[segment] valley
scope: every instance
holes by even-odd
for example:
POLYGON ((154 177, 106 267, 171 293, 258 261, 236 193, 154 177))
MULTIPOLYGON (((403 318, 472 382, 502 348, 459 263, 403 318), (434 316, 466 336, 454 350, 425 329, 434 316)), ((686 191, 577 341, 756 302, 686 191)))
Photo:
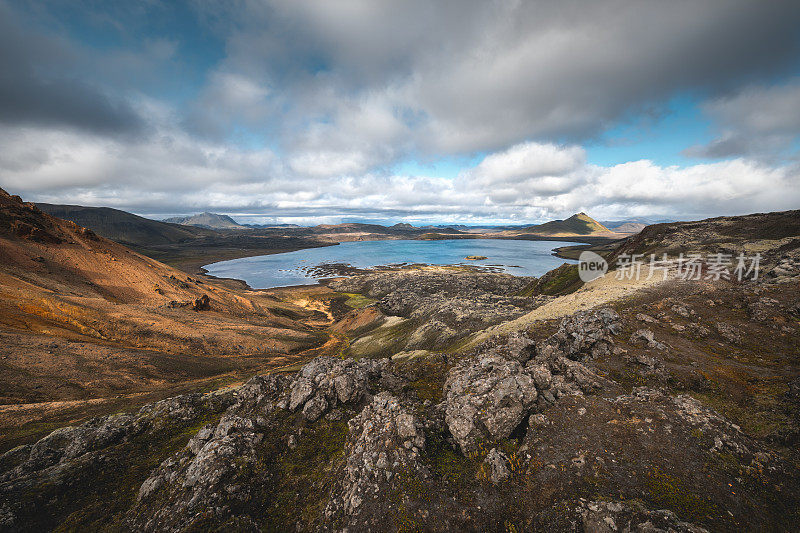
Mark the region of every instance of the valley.
POLYGON ((244 530, 497 530, 589 530, 601 523, 679 531, 735 531, 762 527, 785 531, 800 518, 800 459, 796 447, 800 433, 800 299, 800 213, 794 211, 649 226, 636 236, 586 245, 605 256, 612 269, 605 277, 583 284, 576 265, 565 264, 540 276, 519 277, 473 265, 403 265, 365 270, 343 266, 321 284, 263 290, 177 270, 5 194, 0 198, 2 273, 0 312, 1 372, 0 526, 9 530, 51 529, 173 531, 216 528, 244 530), (616 275, 618 258, 638 254, 713 253, 760 253, 761 277, 756 281, 703 278, 686 281, 674 270, 664 277, 628 279, 616 275))

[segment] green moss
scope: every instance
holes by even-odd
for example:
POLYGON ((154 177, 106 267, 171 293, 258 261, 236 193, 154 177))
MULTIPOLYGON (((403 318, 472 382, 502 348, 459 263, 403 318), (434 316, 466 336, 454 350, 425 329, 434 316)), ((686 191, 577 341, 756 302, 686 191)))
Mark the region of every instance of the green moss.
POLYGON ((686 487, 683 481, 662 471, 655 468, 647 473, 645 484, 650 499, 658 506, 672 510, 681 518, 696 521, 707 520, 718 514, 718 508, 704 496, 696 494, 686 487))
POLYGON ((431 353, 427 356, 398 362, 398 368, 409 380, 404 387, 406 392, 415 392, 417 397, 421 401, 429 400, 433 405, 441 402, 443 391, 443 385, 450 367, 439 355, 431 353))
POLYGON ((517 295, 524 296, 542 295, 559 296, 569 294, 579 289, 583 284, 578 273, 578 265, 570 264, 564 264, 559 267, 548 272, 544 275, 521 290, 517 295))
POLYGON ((381 326, 369 334, 350 345, 349 354, 355 358, 366 357, 388 357, 400 351, 402 351, 408 339, 419 326, 419 321, 410 319, 401 319, 403 320, 390 326, 381 326))
MULTIPOLYGON (((269 441, 264 444, 263 453, 250 469, 241 471, 242 481, 254 486, 259 477, 267 479, 258 481, 261 492, 250 504, 249 515, 263 517, 262 528, 268 531, 284 531, 293 530, 298 522, 306 523, 306 528, 311 529, 310 525, 322 514, 333 484, 338 477, 333 472, 344 463, 344 448, 348 433, 347 422, 343 420, 335 421, 322 419, 311 425, 305 426, 295 449, 286 449, 281 443, 286 433, 268 435, 269 441)), ((290 430, 295 424, 297 414, 289 415, 286 420, 280 421, 278 427, 290 430)))
POLYGON ((719 412, 741 427, 744 432, 753 437, 762 438, 792 428, 792 419, 791 410, 786 406, 782 395, 783 389, 777 388, 756 389, 752 395, 748 395, 745 400, 737 401, 712 381, 712 387, 710 392, 691 392, 692 396, 704 404, 719 412))
POLYGON ((536 289, 539 283, 539 279, 535 279, 530 282, 522 289, 515 294, 516 296, 529 297, 533 296, 537 294, 536 289))
POLYGON ((378 300, 371 298, 367 297, 363 295, 354 293, 343 293, 347 298, 344 302, 345 305, 354 309, 360 309, 368 306, 373 304, 378 300))
POLYGON ((35 442, 57 429, 66 425, 66 424, 58 422, 31 422, 16 428, 9 428, 5 429, 6 433, 3 436, 3 441, 0 447, 0 453, 3 453, 17 446, 35 442))
POLYGON ((475 482, 476 466, 475 462, 469 458, 462 455, 454 450, 446 439, 444 431, 428 434, 426 441, 426 458, 430 465, 433 476, 439 478, 441 482, 455 489, 468 489, 473 486, 475 482))

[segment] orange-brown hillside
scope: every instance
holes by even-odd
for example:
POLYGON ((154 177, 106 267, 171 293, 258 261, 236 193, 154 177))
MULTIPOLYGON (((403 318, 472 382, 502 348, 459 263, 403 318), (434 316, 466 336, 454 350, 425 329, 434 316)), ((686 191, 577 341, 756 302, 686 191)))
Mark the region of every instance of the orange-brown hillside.
MULTIPOLYGON (((0 363, 0 404, 9 404, 105 398, 122 394, 138 394, 230 375, 244 375, 291 362, 331 340, 324 328, 330 320, 321 312, 295 305, 263 291, 235 290, 211 279, 198 279, 137 253, 73 223, 49 216, 33 205, 0 189, 0 343, 4 346, 0 363)), ((3 425, 4 410, 0 408, 0 429, 3 425)))

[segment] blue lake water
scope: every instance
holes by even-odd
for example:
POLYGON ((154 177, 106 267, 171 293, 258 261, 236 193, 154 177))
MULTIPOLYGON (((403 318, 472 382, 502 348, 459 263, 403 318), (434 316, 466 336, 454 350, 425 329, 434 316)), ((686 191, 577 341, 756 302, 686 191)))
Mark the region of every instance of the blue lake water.
POLYGON ((326 276, 311 269, 319 265, 343 263, 359 268, 408 263, 421 263, 441 265, 464 264, 497 267, 511 274, 522 276, 539 276, 567 261, 552 255, 552 249, 575 243, 547 241, 502 240, 481 239, 427 241, 413 240, 360 241, 342 243, 338 245, 276 254, 237 259, 213 263, 204 267, 210 275, 245 280, 252 288, 268 288, 315 283, 317 279, 326 276), (465 260, 465 256, 487 256, 486 260, 465 260))

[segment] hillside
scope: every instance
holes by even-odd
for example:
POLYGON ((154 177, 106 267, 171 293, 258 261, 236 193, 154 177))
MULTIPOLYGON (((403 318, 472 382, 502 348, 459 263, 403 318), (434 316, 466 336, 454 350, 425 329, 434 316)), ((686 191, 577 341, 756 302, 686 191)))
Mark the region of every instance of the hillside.
POLYGON ((290 228, 251 230, 246 232, 221 230, 152 220, 123 211, 109 208, 46 204, 35 204, 44 212, 52 216, 64 219, 90 229, 98 235, 123 244, 144 255, 180 268, 194 274, 200 273, 201 266, 217 261, 249 256, 288 251, 333 244, 317 238, 309 230, 298 231, 290 228))
POLYGON ((51 216, 71 221, 81 226, 90 228, 100 236, 122 243, 143 246, 174 244, 188 241, 196 238, 214 236, 214 232, 197 228, 153 220, 135 215, 121 210, 104 207, 88 207, 72 205, 60 205, 41 203, 37 203, 36 207, 51 216))
POLYGON ((183 217, 174 217, 162 220, 164 222, 188 226, 192 226, 213 229, 248 229, 248 227, 237 223, 230 216, 206 212, 194 215, 183 217))
MULTIPOLYGON (((232 290, 212 280, 196 278, 133 251, 72 222, 58 219, 0 189, 0 340, 4 347, 0 376, 0 404, 42 404, 22 417, 29 421, 58 418, 60 411, 47 402, 66 401, 75 417, 75 407, 94 408, 109 402, 140 402, 156 396, 203 387, 208 382, 229 380, 291 361, 329 339, 319 328, 327 319, 315 311, 303 308, 262 292, 232 290)), ((13 437, 14 432, 8 430, 9 418, 0 414, 0 442, 13 437)))
MULTIPOLYGON (((251 325, 262 319, 261 343, 280 343, 304 334, 328 343, 284 358, 297 364, 262 373, 228 388, 208 384, 208 394, 181 394, 134 409, 105 408, 85 424, 63 417, 33 433, 3 435, 3 443, 26 443, 0 456, 0 529, 16 531, 594 531, 794 531, 800 515, 800 304, 796 289, 800 274, 800 212, 775 213, 652 226, 619 244, 610 254, 760 249, 765 255, 765 276, 758 280, 618 279, 612 274, 564 292, 564 265, 537 280, 467 268, 413 266, 356 272, 352 277, 330 281, 323 299, 308 289, 285 289, 273 295, 214 290, 210 311, 159 305, 161 298, 195 296, 197 281, 119 247, 78 228, 39 215, 31 206, 0 197, 0 252, 16 259, 0 282, 1 294, 21 288, 0 302, 31 321, 44 300, 59 299, 47 308, 58 318, 70 306, 100 320, 89 323, 106 341, 88 329, 66 349, 58 329, 47 332, 18 324, 0 327, 12 355, 0 372, 41 386, 20 388, 18 394, 58 395, 73 372, 88 366, 101 383, 111 370, 146 367, 154 383, 168 379, 156 362, 168 354, 159 344, 173 341, 194 373, 203 368, 187 351, 225 352, 230 360, 252 359, 251 325), (151 360, 126 364, 134 341, 150 347, 151 360), (87 344, 105 350, 92 361, 80 360, 87 344), (109 260, 113 278, 124 276, 118 285, 96 273, 109 260), (26 368, 19 364, 19 338, 26 339, 26 368), (231 318, 252 307, 259 319, 231 318), (133 321, 141 326, 140 335, 122 335, 133 321), (190 339, 189 324, 209 346, 190 339), (314 316, 291 301, 323 311, 314 316), (169 296, 147 288, 156 281, 169 296), (55 360, 62 366, 43 368, 43 361, 55 360), (114 328, 102 328, 113 311, 114 328)), ((0 408, 0 424, 23 420, 29 406, 0 408)), ((8 378, 3 390, 18 383, 8 378)))
POLYGON ((606 235, 612 233, 610 230, 584 213, 578 213, 564 220, 556 220, 537 225, 531 226, 517 230, 518 233, 525 233, 546 236, 589 236, 606 235))
POLYGON ((741 254, 751 256, 757 253, 761 255, 761 267, 764 272, 783 263, 793 264, 800 261, 800 210, 714 218, 698 221, 662 223, 648 226, 636 235, 627 238, 608 258, 612 261, 622 254, 663 255, 676 256, 680 253, 689 254, 696 253, 703 254, 726 253, 734 256, 741 254))

